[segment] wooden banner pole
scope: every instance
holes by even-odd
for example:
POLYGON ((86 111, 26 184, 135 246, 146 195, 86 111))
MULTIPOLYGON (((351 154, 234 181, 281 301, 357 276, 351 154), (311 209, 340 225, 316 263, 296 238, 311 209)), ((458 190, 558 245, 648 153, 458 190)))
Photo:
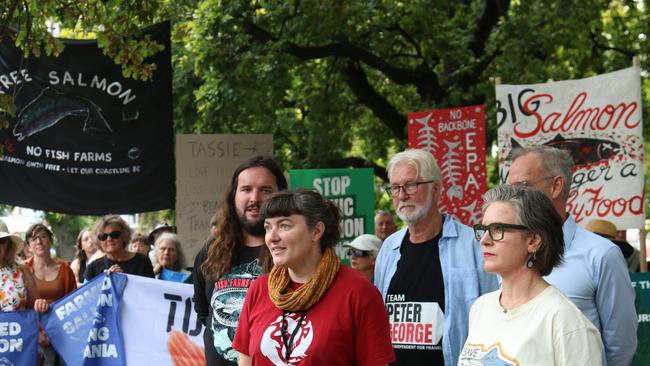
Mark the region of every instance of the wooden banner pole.
POLYGON ((640 258, 640 272, 647 272, 648 270, 647 262, 646 249, 646 232, 645 228, 641 228, 639 232, 639 236, 640 258))

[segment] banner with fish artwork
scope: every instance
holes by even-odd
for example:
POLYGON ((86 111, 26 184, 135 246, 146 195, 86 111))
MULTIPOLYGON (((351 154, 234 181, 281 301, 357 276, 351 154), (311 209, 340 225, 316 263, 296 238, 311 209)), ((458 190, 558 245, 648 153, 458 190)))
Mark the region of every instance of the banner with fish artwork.
MULTIPOLYGON (((148 365, 165 366, 206 365, 204 350, 203 334, 205 330, 203 323, 199 321, 195 311, 193 297, 194 289, 192 285, 154 279, 133 275, 126 275, 129 280, 122 299, 121 324, 126 352, 126 365, 148 365)), ((220 316, 232 316, 231 312, 220 316)), ((243 301, 243 296, 237 300, 243 301)))
MULTIPOLYGON (((192 285, 113 272, 110 276, 102 274, 51 305, 50 310, 41 316, 45 331, 55 349, 68 365, 103 365, 151 365, 162 366, 205 365, 203 342, 204 324, 199 321, 194 309, 192 285)), ((27 327, 23 326, 23 333, 31 336, 35 359, 36 353, 36 335, 38 328, 35 318, 32 333, 26 333, 27 327)), ((20 330, 11 332, 15 339, 20 330)), ((35 364, 26 362, 19 365, 35 364)))
POLYGON ((473 225, 479 223, 481 218, 481 195, 487 190, 486 169, 485 109, 483 105, 473 106, 408 113, 408 147, 429 151, 436 159, 443 175, 443 187, 439 205, 441 211, 448 213, 466 225, 473 225))
POLYGON ((151 81, 136 81, 123 76, 121 67, 103 54, 96 41, 78 40, 63 40, 65 47, 59 57, 47 56, 24 58, 10 37, 5 37, 0 44, 0 95, 13 96, 17 113, 0 124, 0 176, 4 177, 0 194, 0 203, 71 214, 137 213, 174 207, 174 173, 171 80, 170 24, 163 23, 144 30, 135 37, 149 37, 159 45, 159 51, 144 61, 156 64, 151 81))
POLYGON ((521 146, 546 145, 568 150, 571 154, 575 164, 573 180, 566 210, 573 215, 577 223, 583 226, 593 219, 599 218, 608 220, 615 224, 619 230, 630 228, 642 228, 644 222, 642 110, 641 99, 640 68, 634 67, 585 79, 526 85, 496 85, 496 113, 498 129, 500 180, 506 183, 510 164, 508 158, 513 148, 521 146))

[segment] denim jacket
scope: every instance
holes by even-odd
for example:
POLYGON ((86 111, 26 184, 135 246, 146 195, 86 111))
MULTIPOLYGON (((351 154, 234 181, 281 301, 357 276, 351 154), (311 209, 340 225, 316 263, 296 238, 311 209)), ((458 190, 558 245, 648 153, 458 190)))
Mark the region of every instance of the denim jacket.
MULTIPOLYGON (((481 295, 498 289, 499 285, 495 275, 484 272, 482 252, 480 245, 475 239, 472 229, 456 221, 449 214, 443 214, 444 221, 442 231, 442 236, 439 241, 439 253, 443 277, 445 302, 444 316, 445 320, 442 346, 445 366, 452 366, 457 364, 458 358, 467 336, 469 311, 474 301, 481 295)), ((376 260, 374 282, 382 294, 384 301, 392 278, 395 273, 400 256, 400 248, 407 231, 406 227, 386 238, 376 260)))

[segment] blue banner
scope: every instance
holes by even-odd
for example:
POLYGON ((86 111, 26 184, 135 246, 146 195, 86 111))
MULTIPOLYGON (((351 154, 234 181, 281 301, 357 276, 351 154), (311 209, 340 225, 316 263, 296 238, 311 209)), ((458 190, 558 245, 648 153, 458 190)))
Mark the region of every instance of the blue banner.
POLYGON ((38 316, 33 310, 27 311, 0 312, 0 365, 36 365, 38 348, 38 316))
POLYGON ((80 288, 52 304, 49 311, 41 316, 41 322, 50 341, 55 349, 64 360, 68 366, 120 366, 125 364, 125 354, 119 319, 120 315, 119 307, 122 295, 126 286, 127 276, 119 273, 114 273, 109 276, 105 274, 98 276, 80 288))
POLYGON ((187 279, 189 277, 189 273, 186 273, 174 271, 163 268, 162 267, 160 274, 159 279, 168 281, 184 283, 187 279))

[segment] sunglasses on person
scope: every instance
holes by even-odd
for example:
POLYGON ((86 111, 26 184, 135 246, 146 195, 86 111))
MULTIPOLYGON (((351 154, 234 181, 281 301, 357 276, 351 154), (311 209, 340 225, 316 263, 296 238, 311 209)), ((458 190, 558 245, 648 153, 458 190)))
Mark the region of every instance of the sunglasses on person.
POLYGON ((104 233, 98 234, 98 238, 100 241, 104 241, 108 239, 109 235, 112 239, 118 239, 121 235, 122 234, 121 231, 113 231, 109 233, 104 233))
POLYGON ((360 257, 369 256, 370 254, 370 252, 357 249, 348 249, 347 254, 348 257, 353 257, 351 256, 360 257))
POLYGON ((9 243, 9 237, 2 237, 4 238, 0 238, 0 245, 4 245, 9 243))

